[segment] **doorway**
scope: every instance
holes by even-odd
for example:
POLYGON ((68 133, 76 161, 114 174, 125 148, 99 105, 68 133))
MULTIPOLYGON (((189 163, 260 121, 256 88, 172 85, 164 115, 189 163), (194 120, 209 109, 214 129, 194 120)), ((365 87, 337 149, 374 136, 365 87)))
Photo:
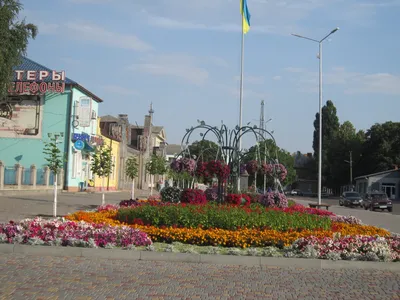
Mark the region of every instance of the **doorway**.
POLYGON ((386 193, 387 197, 390 199, 395 199, 396 197, 396 188, 394 183, 383 183, 381 189, 382 191, 386 193))

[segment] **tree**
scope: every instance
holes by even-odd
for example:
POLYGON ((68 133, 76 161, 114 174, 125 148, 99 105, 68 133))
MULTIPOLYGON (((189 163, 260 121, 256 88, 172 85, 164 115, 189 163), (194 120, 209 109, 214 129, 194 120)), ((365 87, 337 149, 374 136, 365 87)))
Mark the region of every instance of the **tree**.
POLYGON ((221 155, 221 151, 219 151, 219 146, 215 143, 211 141, 207 140, 203 140, 199 141, 196 141, 192 143, 189 147, 190 154, 192 157, 196 156, 196 160, 204 162, 215 160, 217 160, 221 155))
POLYGON ((363 149, 363 145, 365 138, 363 131, 357 132, 351 121, 347 121, 341 124, 332 142, 328 152, 328 159, 331 163, 329 167, 330 177, 329 187, 337 189, 341 186, 349 183, 355 177, 350 178, 350 166, 352 174, 359 167, 360 159, 363 149), (350 151, 352 158, 352 166, 349 165, 350 159, 350 151))
POLYGON ((167 169, 166 168, 166 161, 164 157, 153 154, 149 162, 146 163, 146 168, 147 172, 151 175, 151 188, 150 195, 152 195, 153 191, 153 178, 155 174, 161 175, 165 174, 167 169))
POLYGON ((367 131, 365 136, 366 140, 363 146, 363 150, 362 163, 363 167, 361 171, 363 175, 388 170, 400 165, 400 122, 387 122, 382 124, 375 124, 367 131))
POLYGON ((131 200, 134 200, 135 183, 135 179, 138 175, 138 171, 139 167, 137 160, 135 156, 131 157, 129 157, 126 162, 125 173, 132 181, 131 194, 131 200))
POLYGON ((63 168, 63 164, 65 160, 62 154, 61 155, 61 150, 57 147, 58 141, 58 136, 54 136, 49 142, 45 142, 45 146, 43 152, 48 167, 54 176, 54 191, 53 212, 53 216, 56 217, 57 215, 57 187, 58 175, 59 171, 63 168))
POLYGON ((21 55, 26 55, 26 52, 28 44, 28 40, 36 37, 38 30, 36 26, 32 24, 26 24, 25 20, 19 21, 17 19, 23 7, 19 0, 0 0, 0 99, 7 95, 7 88, 9 83, 13 81, 13 68, 20 63, 21 55))
POLYGON ((112 162, 112 160, 111 149, 107 146, 102 146, 96 150, 92 157, 91 170, 94 174, 102 179, 101 192, 102 190, 102 205, 106 204, 105 203, 104 182, 106 177, 108 177, 111 173, 114 166, 112 162))
MULTIPOLYGON (((288 172, 286 178, 281 184, 286 185, 293 183, 296 178, 296 172, 294 168, 294 157, 287 151, 278 147, 271 139, 270 139, 260 142, 257 150, 257 146, 252 146, 247 153, 243 161, 247 162, 253 160, 259 160, 263 161, 265 156, 267 164, 273 160, 278 159, 279 163, 283 164, 286 168, 288 172)), ((257 186, 264 186, 264 176, 257 176, 257 186)), ((267 186, 273 186, 273 181, 270 177, 267 181, 267 186)))
MULTIPOLYGON (((326 105, 322 109, 322 175, 325 184, 330 182, 331 179, 330 174, 330 168, 331 164, 336 162, 330 160, 328 152, 331 146, 338 131, 340 126, 336 108, 331 100, 327 100, 326 105)), ((319 113, 317 113, 314 123, 313 145, 314 155, 318 161, 319 153, 319 113)))

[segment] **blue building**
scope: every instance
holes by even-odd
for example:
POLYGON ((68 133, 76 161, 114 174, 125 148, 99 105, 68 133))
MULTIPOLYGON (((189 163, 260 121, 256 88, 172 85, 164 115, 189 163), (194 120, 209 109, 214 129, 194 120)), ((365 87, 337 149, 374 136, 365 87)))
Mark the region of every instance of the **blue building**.
MULTIPOLYGON (((68 190, 78 190, 81 182, 87 182, 90 177, 90 155, 94 150, 95 146, 101 144, 101 140, 97 136, 97 125, 98 105, 102 100, 76 82, 66 77, 64 72, 56 72, 27 58, 23 57, 20 65, 14 68, 15 72, 14 80, 10 87, 8 96, 4 99, 0 99, 0 159, 6 167, 4 184, 14 185, 12 172, 16 163, 20 165, 26 170, 30 170, 31 165, 35 165, 38 171, 36 185, 45 185, 43 181, 43 169, 46 165, 45 155, 43 153, 44 143, 57 136, 59 145, 63 150, 67 158, 64 167, 63 181, 61 185, 68 190)), ((33 184, 27 179, 29 176, 22 176, 23 185, 33 184)))

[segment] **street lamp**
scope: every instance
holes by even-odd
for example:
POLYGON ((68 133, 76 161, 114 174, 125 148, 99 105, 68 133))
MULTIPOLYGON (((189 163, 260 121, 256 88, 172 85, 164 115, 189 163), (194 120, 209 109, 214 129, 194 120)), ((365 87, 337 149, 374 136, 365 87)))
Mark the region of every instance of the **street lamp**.
POLYGON ((310 38, 296 34, 292 34, 293 36, 309 40, 315 42, 319 44, 319 51, 318 55, 319 63, 319 147, 318 156, 319 160, 318 169, 318 204, 321 205, 322 173, 322 42, 328 38, 328 37, 340 29, 337 27, 322 39, 318 40, 310 38))

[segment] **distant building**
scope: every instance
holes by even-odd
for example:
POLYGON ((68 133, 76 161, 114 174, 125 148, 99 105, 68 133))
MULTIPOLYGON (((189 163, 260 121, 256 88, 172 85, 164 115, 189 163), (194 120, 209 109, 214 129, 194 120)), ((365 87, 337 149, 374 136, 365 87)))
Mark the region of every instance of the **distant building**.
POLYGON ((182 151, 181 145, 175 144, 168 144, 166 147, 166 161, 167 159, 168 163, 171 163, 173 159, 177 157, 182 151))
POLYGON ((356 186, 356 191, 363 195, 368 192, 376 190, 385 192, 390 199, 400 199, 400 171, 397 167, 391 170, 360 176, 355 178, 356 186))

